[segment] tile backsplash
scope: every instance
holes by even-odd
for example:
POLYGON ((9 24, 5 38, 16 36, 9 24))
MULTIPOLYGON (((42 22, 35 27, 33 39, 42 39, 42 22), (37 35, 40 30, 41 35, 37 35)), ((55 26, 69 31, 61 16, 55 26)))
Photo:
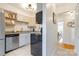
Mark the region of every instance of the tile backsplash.
MULTIPOLYGON (((15 26, 13 27, 8 27, 6 28, 6 32, 10 32, 15 31, 13 32, 22 31, 33 31, 33 29, 29 28, 28 29, 28 24, 19 22, 16 22, 15 26)), ((35 24, 36 28, 35 27, 35 31, 40 31, 41 29, 41 25, 37 24, 35 24)), ((33 26, 33 25, 32 24, 32 26, 33 26)))
POLYGON ((14 28, 15 33, 17 31, 30 31, 32 30, 28 28, 28 24, 17 22, 16 23, 16 24, 14 28))

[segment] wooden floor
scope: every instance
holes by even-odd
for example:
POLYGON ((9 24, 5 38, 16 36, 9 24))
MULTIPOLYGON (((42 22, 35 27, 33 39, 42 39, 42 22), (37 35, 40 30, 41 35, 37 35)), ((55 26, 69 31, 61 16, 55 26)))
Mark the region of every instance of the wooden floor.
POLYGON ((75 49, 74 45, 70 44, 60 43, 62 44, 59 43, 56 48, 54 55, 57 56, 76 56, 76 54, 74 50, 75 49))

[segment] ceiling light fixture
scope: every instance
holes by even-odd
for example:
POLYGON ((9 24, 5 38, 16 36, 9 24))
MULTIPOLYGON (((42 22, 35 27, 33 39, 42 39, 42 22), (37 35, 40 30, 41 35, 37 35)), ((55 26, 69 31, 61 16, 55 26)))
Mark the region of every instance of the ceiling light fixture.
POLYGON ((36 10, 37 6, 36 8, 36 4, 33 4, 23 3, 21 4, 24 9, 27 10, 25 9, 30 10, 36 10))

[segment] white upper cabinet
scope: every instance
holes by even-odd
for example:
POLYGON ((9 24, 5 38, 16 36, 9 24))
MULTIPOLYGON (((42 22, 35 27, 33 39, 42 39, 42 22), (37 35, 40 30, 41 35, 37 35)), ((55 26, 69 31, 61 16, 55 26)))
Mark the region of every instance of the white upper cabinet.
POLYGON ((17 21, 27 22, 28 18, 27 16, 19 14, 17 14, 17 21))
POLYGON ((26 15, 17 14, 17 21, 26 22, 30 24, 28 25, 33 25, 37 22, 35 22, 35 17, 31 17, 30 15, 26 16, 26 15))

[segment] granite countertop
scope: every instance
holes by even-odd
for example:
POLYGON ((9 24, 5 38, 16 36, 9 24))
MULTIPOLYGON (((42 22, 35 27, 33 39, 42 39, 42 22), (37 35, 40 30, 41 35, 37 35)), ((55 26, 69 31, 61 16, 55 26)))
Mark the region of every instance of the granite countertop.
POLYGON ((35 32, 31 31, 21 31, 17 32, 6 32, 5 35, 10 34, 21 34, 30 33, 41 34, 41 32, 39 31, 33 31, 35 32))

